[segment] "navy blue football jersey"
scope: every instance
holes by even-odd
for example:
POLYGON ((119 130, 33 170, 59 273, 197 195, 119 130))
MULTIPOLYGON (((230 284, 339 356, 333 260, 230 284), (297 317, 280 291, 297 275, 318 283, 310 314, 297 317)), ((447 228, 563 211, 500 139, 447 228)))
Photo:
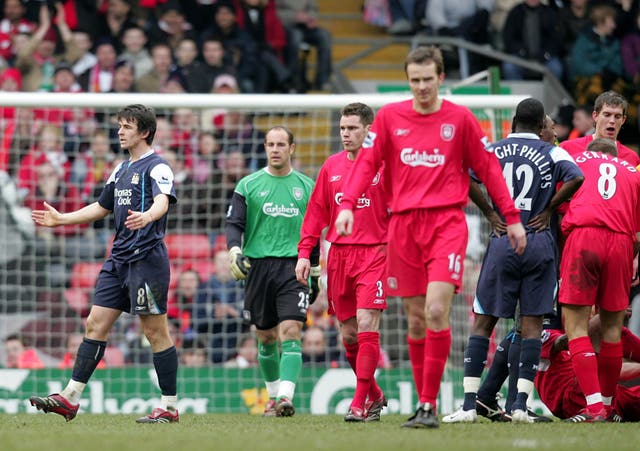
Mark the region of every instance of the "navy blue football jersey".
POLYGON ((571 156, 563 149, 541 140, 537 135, 530 133, 511 133, 503 140, 496 142, 493 146, 494 152, 500 163, 506 183, 516 207, 521 210, 521 221, 525 226, 530 219, 540 214, 548 205, 556 191, 556 187, 559 182, 565 182, 583 174, 571 156))
POLYGON ((111 174, 98 200, 99 204, 104 208, 113 212, 116 232, 111 253, 113 259, 120 262, 137 260, 145 256, 148 251, 158 245, 164 238, 166 228, 167 214, 154 221, 142 229, 133 231, 124 226, 129 210, 146 212, 153 205, 154 197, 160 194, 166 194, 169 198, 169 203, 177 202, 174 186, 174 176, 171 169, 164 159, 151 150, 135 162, 125 161, 119 164, 111 174))

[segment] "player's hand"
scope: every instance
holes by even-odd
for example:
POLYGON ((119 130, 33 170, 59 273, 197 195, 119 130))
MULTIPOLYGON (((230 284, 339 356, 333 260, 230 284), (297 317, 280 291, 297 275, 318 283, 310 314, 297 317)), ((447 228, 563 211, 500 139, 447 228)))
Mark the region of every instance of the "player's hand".
POLYGON ((320 285, 319 280, 321 276, 321 268, 318 264, 318 266, 314 266, 310 268, 309 275, 309 305, 313 304, 316 300, 319 294, 320 290, 320 285))
POLYGON ((352 210, 341 210, 339 213, 335 222, 336 232, 341 236, 347 236, 352 233, 354 217, 352 210))
POLYGON ((297 280, 304 285, 308 285, 308 280, 311 267, 310 260, 306 258, 299 258, 296 265, 295 271, 297 280))
POLYGON ((228 253, 230 265, 230 270, 232 275, 235 280, 245 280, 249 270, 251 266, 249 259, 243 255, 241 249, 237 246, 235 246, 230 249, 228 253))
POLYGON ((153 221, 151 213, 147 212, 141 212, 130 210, 128 210, 128 215, 126 220, 124 224, 128 229, 133 230, 138 230, 143 228, 153 221))
POLYGON ((538 232, 545 230, 550 228, 550 224, 551 216, 552 212, 545 209, 538 215, 530 219, 528 225, 538 232))
POLYGON ((490 222, 491 227, 495 236, 499 236, 504 235, 507 231, 506 223, 502 219, 498 213, 494 210, 490 210, 492 211, 486 215, 486 219, 490 222))
POLYGON ((511 245, 514 250, 518 255, 522 255, 526 247, 527 243, 526 232, 521 222, 519 222, 507 226, 507 234, 511 245))
POLYGON ((46 202, 42 202, 46 210, 33 210, 31 214, 32 219, 39 225, 47 227, 55 227, 62 224, 61 223, 62 214, 57 210, 46 202))

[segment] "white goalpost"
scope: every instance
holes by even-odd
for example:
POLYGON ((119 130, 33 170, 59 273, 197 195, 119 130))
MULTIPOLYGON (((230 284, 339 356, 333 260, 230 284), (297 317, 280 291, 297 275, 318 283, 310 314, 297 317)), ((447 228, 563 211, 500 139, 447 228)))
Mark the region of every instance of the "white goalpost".
MULTIPOLYGON (((217 303, 226 302, 208 293, 205 281, 215 273, 215 254, 224 250, 224 218, 230 192, 237 178, 259 168, 264 161, 263 132, 275 125, 287 125, 297 138, 295 166, 314 178, 322 162, 332 153, 341 150, 338 126, 340 108, 351 102, 363 102, 376 110, 384 104, 410 98, 410 93, 377 94, 285 95, 75 94, 0 92, 0 248, 7 249, 0 261, 0 339, 17 334, 37 355, 44 369, 0 370, 0 414, 29 411, 25 400, 31 395, 59 391, 70 375, 70 369, 62 369, 68 337, 82 331, 90 303, 95 277, 108 252, 113 232, 110 222, 60 234, 35 229, 28 214, 40 186, 35 166, 30 180, 26 179, 25 157, 32 154, 56 167, 60 177, 57 202, 69 207, 68 198, 74 191, 82 203, 94 202, 100 187, 99 178, 115 162, 125 157, 119 149, 113 118, 118 109, 137 102, 154 108, 159 118, 154 148, 167 154, 180 176, 177 187, 179 202, 171 216, 166 239, 172 260, 171 296, 179 294, 180 274, 193 271, 204 285, 200 289, 211 300, 198 311, 184 299, 176 298, 172 330, 182 350, 179 378, 180 409, 186 412, 262 412, 266 395, 256 367, 242 368, 230 363, 244 338, 253 336, 240 317, 220 312, 217 303), (204 354, 204 360, 191 367, 187 355, 204 354), (105 139, 106 152, 99 152, 100 139, 105 139), (47 133, 52 134, 54 145, 46 141, 47 133)), ((133 316, 123 314, 110 337, 105 369, 97 370, 81 407, 87 413, 145 413, 159 395, 152 376, 151 352, 133 316)), ((308 321, 325 327, 327 349, 316 363, 305 363, 296 395, 296 408, 302 413, 345 413, 356 380, 342 355, 335 322, 322 311, 322 298, 308 321)), ((455 399, 462 397, 461 376, 463 349, 467 338, 475 285, 488 234, 488 226, 475 206, 466 207, 470 236, 462 294, 457 295, 452 314, 453 344, 440 402, 441 410, 453 410, 455 399)), ((406 328, 399 301, 391 299, 382 323, 381 340, 386 359, 377 376, 390 401, 389 412, 408 414, 414 411, 415 397, 406 350, 406 328)), ((515 107, 526 95, 443 95, 448 99, 471 109, 492 142, 508 134, 515 107)), ((241 309, 242 287, 230 288, 236 303, 233 307, 241 309)), ((0 349, 0 368, 8 365, 4 345, 0 349)))

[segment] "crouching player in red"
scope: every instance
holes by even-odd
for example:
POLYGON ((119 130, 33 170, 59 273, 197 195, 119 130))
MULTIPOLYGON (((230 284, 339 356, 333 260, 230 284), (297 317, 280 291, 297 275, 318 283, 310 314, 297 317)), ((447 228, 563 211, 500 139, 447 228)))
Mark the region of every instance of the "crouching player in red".
MULTIPOLYGON (((327 262, 329 312, 336 315, 339 322, 347 359, 356 374, 357 382, 355 395, 344 421, 354 422, 379 420, 381 410, 387 403, 382 391, 375 381, 374 374, 380 354, 379 333, 380 313, 387 307, 384 280, 386 260, 386 233, 389 216, 385 197, 384 184, 379 171, 358 201, 355 214, 358 220, 351 236, 339 236, 334 227, 329 227, 326 238, 331 244, 327 262)), ((306 283, 310 273, 319 275, 320 267, 310 268, 310 253, 317 244, 323 229, 334 223, 341 203, 343 184, 366 137, 375 114, 370 107, 361 103, 353 103, 345 106, 341 111, 340 132, 344 150, 329 157, 320 170, 303 222, 300 241, 298 247, 299 257, 296 269, 296 276, 300 282, 306 283)))

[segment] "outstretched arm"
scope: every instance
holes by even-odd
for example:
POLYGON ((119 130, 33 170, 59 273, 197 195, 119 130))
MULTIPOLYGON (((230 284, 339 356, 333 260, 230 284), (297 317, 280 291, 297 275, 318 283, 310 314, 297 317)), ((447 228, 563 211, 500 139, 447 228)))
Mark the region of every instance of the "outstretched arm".
POLYGON ((92 222, 105 217, 111 212, 101 206, 97 201, 78 210, 67 213, 61 213, 46 202, 44 202, 45 210, 33 210, 31 215, 33 220, 39 225, 47 227, 55 227, 65 225, 83 224, 92 222))

